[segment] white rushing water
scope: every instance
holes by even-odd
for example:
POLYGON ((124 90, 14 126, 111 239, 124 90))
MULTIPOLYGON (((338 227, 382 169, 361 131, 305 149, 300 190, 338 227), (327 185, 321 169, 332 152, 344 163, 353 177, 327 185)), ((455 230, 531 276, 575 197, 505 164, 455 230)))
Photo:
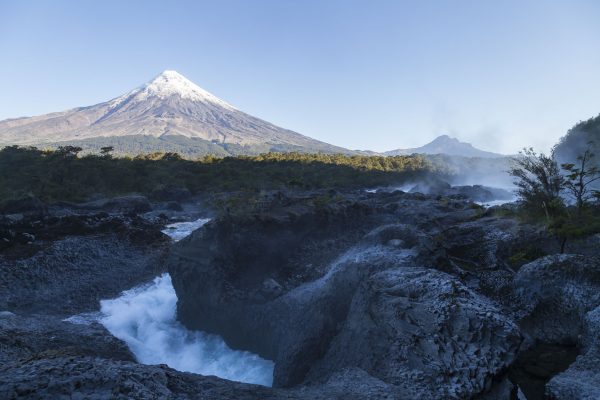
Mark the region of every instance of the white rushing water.
POLYGON ((151 283, 123 292, 120 297, 110 300, 101 300, 101 316, 99 320, 114 336, 126 342, 138 361, 145 364, 166 364, 177 370, 208 375, 215 375, 226 379, 269 386, 272 384, 273 362, 263 359, 252 353, 230 349, 219 336, 196 331, 189 331, 176 320, 176 308, 177 298, 169 274, 165 273, 151 283))
MULTIPOLYGON (((66 319, 74 323, 88 323, 94 319, 104 325, 111 334, 125 342, 141 364, 165 364, 177 370, 215 376, 235 381, 271 386, 273 373, 274 363, 249 352, 233 350, 219 336, 197 331, 190 331, 177 321, 176 316, 177 297, 169 273, 164 273, 149 283, 124 291, 118 298, 100 301, 100 313, 85 313, 66 319)), ((191 222, 184 222, 168 225, 163 232, 176 241, 180 240, 209 221, 209 219, 201 219, 191 222)))
POLYGON ((166 226, 162 231, 162 232, 171 237, 174 241, 178 241, 191 234, 195 230, 199 228, 209 221, 209 218, 201 218, 194 221, 173 223, 166 226))
POLYGON ((486 208, 505 204, 513 202, 517 199, 514 198, 513 199, 493 200, 485 202, 474 202, 486 208))

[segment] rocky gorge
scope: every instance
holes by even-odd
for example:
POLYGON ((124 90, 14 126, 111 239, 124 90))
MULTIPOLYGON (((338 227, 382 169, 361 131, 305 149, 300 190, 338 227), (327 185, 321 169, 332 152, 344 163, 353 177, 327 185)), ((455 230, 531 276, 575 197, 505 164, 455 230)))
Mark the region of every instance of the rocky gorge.
POLYGON ((97 200, 83 204, 46 204, 33 200, 7 206, 2 212, 0 268, 0 397, 5 398, 341 399, 600 399, 600 261, 597 250, 600 238, 595 235, 567 244, 566 254, 559 254, 558 241, 541 228, 517 220, 510 205, 487 208, 476 205, 465 192, 442 194, 394 191, 363 192, 326 190, 264 193, 254 199, 235 202, 236 193, 199 201, 181 198, 151 202, 140 196, 97 200), (274 362, 272 388, 175 370, 167 365, 143 365, 124 342, 114 337, 100 323, 73 324, 68 317, 98 310, 98 303, 168 271, 177 297, 177 320, 189 330, 219 335, 231 349, 247 351, 274 362), (175 243, 160 232, 168 222, 213 217, 190 235, 175 243))

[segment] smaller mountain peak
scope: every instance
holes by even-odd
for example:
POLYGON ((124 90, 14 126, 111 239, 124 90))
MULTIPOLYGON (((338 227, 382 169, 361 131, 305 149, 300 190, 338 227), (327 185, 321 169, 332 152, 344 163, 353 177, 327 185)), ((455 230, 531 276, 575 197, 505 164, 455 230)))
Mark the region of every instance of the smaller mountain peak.
POLYGON ((444 134, 435 138, 432 142, 459 142, 459 140, 450 136, 446 134, 444 134))

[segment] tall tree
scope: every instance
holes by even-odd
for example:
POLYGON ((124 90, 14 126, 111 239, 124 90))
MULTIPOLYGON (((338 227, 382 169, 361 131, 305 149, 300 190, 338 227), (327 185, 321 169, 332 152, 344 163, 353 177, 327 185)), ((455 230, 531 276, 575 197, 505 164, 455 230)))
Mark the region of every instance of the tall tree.
POLYGON ((515 178, 514 183, 517 187, 516 193, 528 208, 536 210, 543 210, 549 220, 554 209, 563 204, 560 196, 564 180, 561 174, 553 153, 548 156, 543 153, 538 154, 531 148, 524 148, 517 157, 513 158, 513 164, 508 172, 515 178))
POLYGON ((574 197, 579 213, 587 202, 597 194, 597 191, 591 189, 591 184, 596 181, 600 180, 600 168, 592 164, 591 162, 595 155, 592 151, 593 142, 589 142, 587 147, 583 154, 577 157, 577 164, 571 163, 567 163, 560 165, 566 173, 564 184, 566 189, 574 197))

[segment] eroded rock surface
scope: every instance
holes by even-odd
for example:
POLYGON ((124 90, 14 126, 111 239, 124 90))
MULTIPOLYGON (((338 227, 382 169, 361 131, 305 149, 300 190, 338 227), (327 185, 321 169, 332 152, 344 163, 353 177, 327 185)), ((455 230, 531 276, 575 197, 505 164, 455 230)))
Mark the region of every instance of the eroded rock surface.
POLYGON ((131 198, 93 203, 56 213, 35 201, 24 211, 14 205, 1 221, 7 249, 0 256, 0 398, 71 398, 272 399, 446 399, 513 400, 533 392, 508 372, 531 354, 537 361, 523 368, 545 375, 535 393, 553 399, 599 399, 600 343, 600 264, 590 239, 571 248, 585 248, 584 255, 555 255, 559 245, 543 231, 467 201, 461 196, 439 196, 397 192, 377 193, 320 191, 294 194, 273 193, 241 213, 229 209, 173 247, 159 231, 166 215, 176 216, 193 210, 166 203, 141 217, 135 213, 147 210, 145 199, 131 198), (231 347, 251 351, 276 362, 273 389, 136 363, 125 345, 97 324, 75 325, 61 320, 75 313, 97 310, 97 302, 153 277, 168 268, 178 296, 178 317, 188 328, 220 334, 231 347), (559 357, 564 349, 564 367, 555 370, 544 349, 559 357))
POLYGON ((514 390, 503 374, 516 357, 521 341, 520 329, 493 301, 465 285, 466 278, 481 279, 478 270, 508 271, 505 260, 518 235, 514 221, 484 216, 479 209, 463 201, 413 194, 388 193, 329 205, 325 211, 298 201, 290 201, 271 213, 260 213, 250 218, 215 220, 175 246, 167 263, 179 298, 178 316, 189 328, 206 330, 222 335, 231 346, 252 351, 275 361, 274 386, 295 388, 299 385, 325 385, 343 371, 361 371, 362 377, 380 382, 397 398, 469 398, 488 393, 501 383, 509 395, 514 390), (452 229, 468 232, 455 241, 452 229), (319 219, 322 212, 330 219, 319 219), (333 241, 337 246, 322 246, 333 241), (448 255, 457 254, 452 261, 448 255))
POLYGON ((595 399, 600 397, 600 354, 598 350, 600 343, 600 259, 596 257, 568 254, 545 257, 523 266, 515 278, 515 288, 520 307, 522 329, 533 343, 538 342, 564 344, 576 347, 580 354, 572 365, 565 371, 552 378, 546 387, 546 395, 552 399, 595 399))

